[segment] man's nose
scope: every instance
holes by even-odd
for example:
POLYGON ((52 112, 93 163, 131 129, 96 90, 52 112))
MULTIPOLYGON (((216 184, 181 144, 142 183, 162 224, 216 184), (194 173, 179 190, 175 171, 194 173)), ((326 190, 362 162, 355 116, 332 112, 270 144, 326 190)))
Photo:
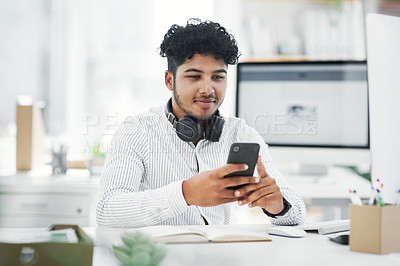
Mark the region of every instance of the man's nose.
POLYGON ((213 85, 212 81, 208 79, 204 79, 201 85, 200 91, 198 91, 202 94, 210 95, 211 94, 214 92, 213 85))

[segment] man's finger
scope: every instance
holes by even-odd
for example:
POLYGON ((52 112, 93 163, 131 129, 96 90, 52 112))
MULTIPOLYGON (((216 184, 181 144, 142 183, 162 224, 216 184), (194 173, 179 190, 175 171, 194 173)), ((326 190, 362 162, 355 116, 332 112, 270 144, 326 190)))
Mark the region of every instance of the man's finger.
POLYGON ((268 176, 264 167, 261 160, 261 156, 258 156, 257 165, 256 163, 257 169, 257 171, 260 178, 268 176))
POLYGON ((245 197, 245 196, 250 194, 254 191, 261 188, 270 186, 274 184, 276 184, 275 183, 274 179, 270 178, 262 178, 264 179, 260 179, 260 182, 256 184, 249 184, 244 186, 240 188, 235 191, 235 195, 239 196, 240 197, 245 197))
POLYGON ((244 171, 248 169, 248 165, 246 164, 227 164, 217 169, 218 176, 221 178, 223 178, 229 174, 241 171, 244 171))
POLYGON ((228 177, 223 180, 224 184, 223 182, 224 187, 233 187, 243 185, 252 184, 256 184, 260 182, 260 178, 259 177, 247 176, 240 176, 236 177, 228 177))
POLYGON ((239 199, 234 195, 234 191, 232 189, 228 189, 227 188, 223 189, 220 193, 220 197, 224 199, 231 199, 232 201, 236 201, 239 199))
POLYGON ((246 204, 257 200, 261 198, 266 197, 271 194, 273 194, 273 191, 271 191, 267 188, 264 187, 264 188, 259 189, 250 194, 249 196, 242 199, 241 200, 242 204, 246 204))

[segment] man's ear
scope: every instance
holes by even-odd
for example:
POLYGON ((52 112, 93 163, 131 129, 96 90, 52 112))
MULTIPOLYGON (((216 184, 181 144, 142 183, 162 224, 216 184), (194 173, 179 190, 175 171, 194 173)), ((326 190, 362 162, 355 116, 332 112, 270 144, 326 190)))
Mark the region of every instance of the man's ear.
POLYGON ((165 72, 165 84, 167 88, 171 91, 173 91, 174 87, 173 89, 173 73, 171 71, 167 70, 165 72))

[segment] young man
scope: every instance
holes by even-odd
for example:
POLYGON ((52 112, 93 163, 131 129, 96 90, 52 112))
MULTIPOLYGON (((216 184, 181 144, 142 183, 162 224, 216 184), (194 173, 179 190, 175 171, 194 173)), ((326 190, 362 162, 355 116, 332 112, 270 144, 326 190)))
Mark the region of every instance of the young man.
POLYGON ((303 200, 287 185, 272 160, 268 151, 268 147, 256 131, 248 126, 243 120, 233 117, 222 117, 217 110, 224 100, 227 84, 227 64, 236 64, 239 56, 237 45, 233 36, 217 23, 192 19, 185 27, 173 25, 166 34, 160 48, 160 54, 168 59, 168 69, 165 73, 165 85, 173 94, 166 106, 151 109, 146 113, 130 118, 123 122, 117 131, 107 157, 102 176, 101 193, 97 209, 97 221, 99 226, 114 227, 133 227, 159 225, 229 224, 232 201, 251 207, 261 207, 265 214, 270 217, 272 223, 284 225, 299 224, 304 221, 306 212, 303 200), (260 144, 260 154, 257 164, 257 177, 223 177, 231 173, 244 170, 247 166, 243 164, 226 164, 230 147, 233 142, 255 142, 260 144), (235 190, 228 188, 236 185, 245 185, 235 190))

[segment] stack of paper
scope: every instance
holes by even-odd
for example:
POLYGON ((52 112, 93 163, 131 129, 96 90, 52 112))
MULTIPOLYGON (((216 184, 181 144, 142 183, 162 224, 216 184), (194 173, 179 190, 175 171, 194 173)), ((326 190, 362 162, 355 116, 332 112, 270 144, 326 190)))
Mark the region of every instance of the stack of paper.
POLYGON ((0 242, 7 243, 30 243, 53 242, 57 242, 76 243, 78 242, 78 238, 75 230, 71 228, 67 229, 59 230, 53 230, 49 231, 46 229, 37 229, 34 228, 30 229, 26 229, 6 230, 1 233, 0 242))

